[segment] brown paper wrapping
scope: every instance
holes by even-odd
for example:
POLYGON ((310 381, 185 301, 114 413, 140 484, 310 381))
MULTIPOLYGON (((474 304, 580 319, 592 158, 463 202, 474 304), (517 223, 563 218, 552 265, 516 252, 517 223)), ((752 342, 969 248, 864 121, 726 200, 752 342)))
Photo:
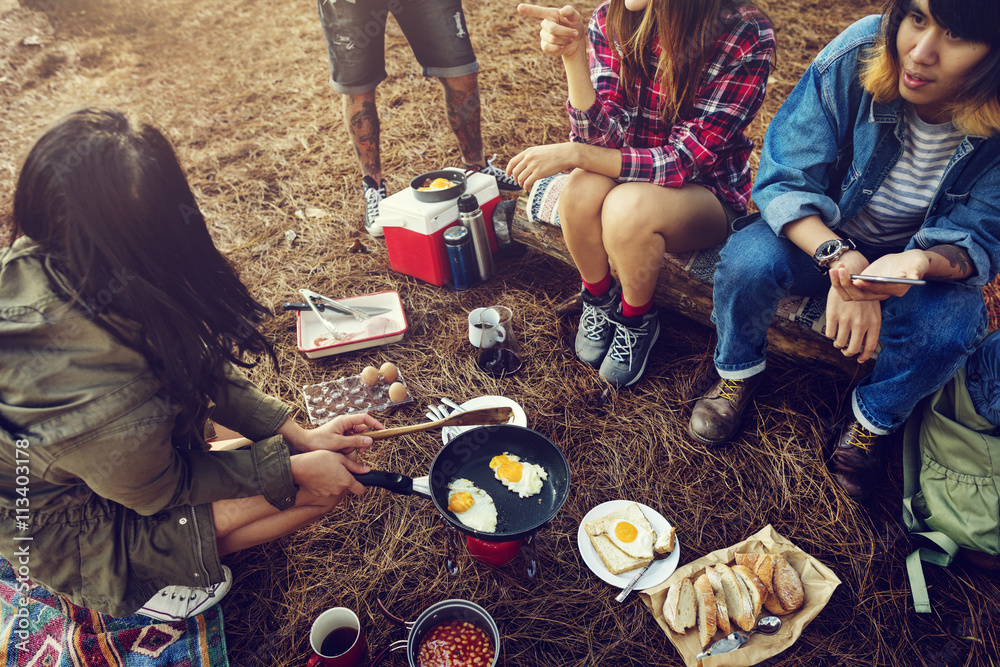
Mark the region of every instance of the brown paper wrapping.
MULTIPOLYGON (((805 596, 803 608, 794 613, 781 616, 782 628, 773 635, 755 634, 744 646, 732 652, 709 657, 700 662, 702 667, 749 667, 776 655, 793 645, 809 622, 823 609, 841 581, 829 568, 776 532, 770 524, 751 537, 730 547, 714 551, 678 569, 662 584, 640 592, 640 596, 665 634, 677 650, 688 667, 696 667, 699 663, 695 656, 703 650, 698 637, 697 626, 682 635, 672 631, 663 617, 662 608, 669 585, 685 577, 696 578, 706 567, 720 563, 733 563, 737 552, 781 554, 795 569, 802 579, 805 596)), ((725 636, 722 632, 717 632, 708 646, 725 636)))

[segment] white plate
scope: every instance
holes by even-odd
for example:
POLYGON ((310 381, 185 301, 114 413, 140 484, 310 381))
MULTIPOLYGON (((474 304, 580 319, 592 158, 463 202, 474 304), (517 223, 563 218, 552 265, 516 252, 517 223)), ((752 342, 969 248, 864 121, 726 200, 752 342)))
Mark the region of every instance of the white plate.
MULTIPOLYGON (((503 396, 487 395, 472 399, 461 404, 462 409, 467 410, 496 407, 511 407, 514 413, 513 424, 527 428, 528 424, 526 414, 519 404, 512 400, 503 396)), ((465 431, 479 427, 475 426, 455 426, 442 429, 442 439, 445 444, 465 431)))
MULTIPOLYGON (((603 581, 619 588, 624 588, 632 579, 637 571, 635 570, 618 575, 612 574, 606 567, 594 548, 584 528, 587 522, 625 507, 633 501, 623 500, 613 500, 601 504, 589 511, 581 522, 578 532, 578 547, 585 563, 603 581)), ((657 585, 665 581, 678 568, 680 549, 679 540, 675 539, 674 549, 666 559, 654 561, 639 581, 633 590, 643 590, 657 585)), ((670 528, 671 524, 660 514, 651 508, 641 503, 637 504, 657 534, 670 528)))

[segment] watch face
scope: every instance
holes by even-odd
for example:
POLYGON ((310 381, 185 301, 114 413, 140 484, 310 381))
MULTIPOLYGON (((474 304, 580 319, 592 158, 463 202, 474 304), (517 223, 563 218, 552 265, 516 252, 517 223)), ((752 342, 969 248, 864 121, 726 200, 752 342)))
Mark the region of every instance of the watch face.
POLYGON ((816 258, 821 261, 835 255, 841 247, 842 243, 839 239, 835 239, 823 243, 816 251, 816 258))

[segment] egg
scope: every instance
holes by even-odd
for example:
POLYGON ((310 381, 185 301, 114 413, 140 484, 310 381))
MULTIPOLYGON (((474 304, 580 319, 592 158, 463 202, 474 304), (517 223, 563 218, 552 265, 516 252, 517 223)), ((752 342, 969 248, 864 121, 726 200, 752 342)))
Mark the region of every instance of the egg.
POLYGON ((464 526, 480 532, 495 533, 497 524, 497 512, 493 499, 484 491, 478 488, 468 479, 460 478, 449 483, 449 501, 448 508, 464 526))
POLYGON ((379 372, 385 382, 390 383, 394 383, 398 377, 398 369, 395 364, 388 362, 384 362, 379 369, 379 372))
POLYGON ((392 402, 400 402, 405 400, 408 394, 406 386, 400 382, 396 382, 389 386, 388 395, 392 402))
POLYGON ((378 380, 379 374, 378 370, 372 366, 367 366, 361 371, 360 376, 361 380, 368 386, 374 386, 378 380))
POLYGON ((540 465, 522 462, 518 456, 505 452, 492 458, 489 465, 494 471, 496 479, 500 481, 507 489, 518 494, 522 498, 527 498, 540 492, 543 485, 543 481, 547 479, 547 472, 540 465))
POLYGON ((619 520, 617 521, 608 521, 604 527, 604 532, 611 541, 621 550, 633 558, 644 559, 653 557, 653 545, 655 538, 653 534, 644 528, 637 527, 629 521, 619 520))

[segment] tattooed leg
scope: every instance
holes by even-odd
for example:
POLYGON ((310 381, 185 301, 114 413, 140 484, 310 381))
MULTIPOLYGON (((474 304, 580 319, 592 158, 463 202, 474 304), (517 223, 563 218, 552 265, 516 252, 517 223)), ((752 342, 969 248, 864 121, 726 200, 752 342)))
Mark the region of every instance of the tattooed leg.
POLYGON ((458 140, 460 149, 466 164, 486 165, 482 144, 481 127, 481 108, 477 77, 477 73, 467 75, 440 79, 444 87, 447 115, 452 128, 458 140))
POLYGON ((371 176, 377 184, 381 181, 380 142, 380 125, 375 103, 375 90, 358 95, 342 95, 345 124, 360 164, 363 176, 371 176))

